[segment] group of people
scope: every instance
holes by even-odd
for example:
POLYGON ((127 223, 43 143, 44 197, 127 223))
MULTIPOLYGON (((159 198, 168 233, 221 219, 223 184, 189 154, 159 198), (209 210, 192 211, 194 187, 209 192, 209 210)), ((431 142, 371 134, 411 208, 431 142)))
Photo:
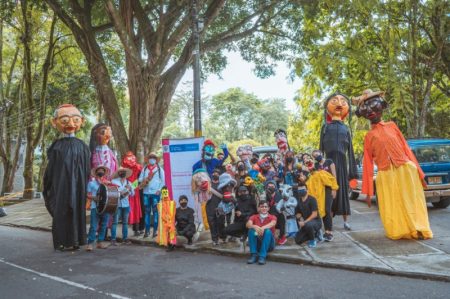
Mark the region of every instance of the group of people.
MULTIPOLYGON (((135 236, 150 237, 150 231, 157 242, 171 250, 176 246, 177 236, 184 236, 191 245, 199 231, 209 229, 213 246, 238 239, 249 244, 251 256, 247 263, 265 264, 267 255, 277 245, 285 244, 288 238, 293 238, 297 244, 307 243, 310 248, 316 247, 318 241, 333 241, 333 216, 343 216, 345 230, 351 230, 349 219, 350 214, 349 187, 355 187, 357 174, 351 132, 345 121, 351 113, 350 99, 342 93, 335 93, 324 100, 324 124, 321 130, 319 148, 309 153, 296 153, 290 149, 286 132, 280 129, 274 134, 278 149, 277 155, 266 154, 260 157, 249 145, 240 146, 236 152, 236 157, 222 144, 222 151, 216 154, 216 145, 208 138, 204 143, 200 160, 192 166, 192 193, 178 197, 178 208, 165 185, 165 176, 156 153, 147 154, 142 167, 130 151, 123 156, 119 167, 118 160, 108 145, 111 135, 110 127, 102 123, 93 127, 89 147, 74 136, 85 120, 73 105, 62 105, 56 109, 52 123, 65 136, 53 143, 48 152, 49 163, 44 176, 44 195, 46 206, 53 218, 53 239, 55 249, 76 248, 87 243, 87 250, 109 247, 105 240, 107 228, 111 227, 111 244, 116 245, 116 229, 118 221, 122 221, 122 241, 128 243, 128 224, 132 225, 135 236), (119 194, 117 209, 112 213, 100 212, 95 199, 100 189, 113 186, 119 194), (86 237, 85 208, 90 210, 90 230, 86 237), (189 207, 189 198, 193 198, 193 208, 189 207)), ((367 204, 374 193, 373 172, 374 163, 379 167, 376 185, 380 214, 387 236, 392 239, 413 238, 432 238, 423 191, 426 181, 418 163, 400 131, 394 123, 381 121, 382 114, 387 105, 382 92, 367 90, 360 96, 352 99, 357 115, 369 119, 373 127, 365 137, 362 192, 367 195, 367 204)))

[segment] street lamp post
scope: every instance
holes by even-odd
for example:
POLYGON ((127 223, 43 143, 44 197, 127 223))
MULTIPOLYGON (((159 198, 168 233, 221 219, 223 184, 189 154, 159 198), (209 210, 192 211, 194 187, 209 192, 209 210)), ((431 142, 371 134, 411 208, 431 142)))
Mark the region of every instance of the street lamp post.
POLYGON ((193 31, 193 40, 194 44, 193 57, 193 75, 194 109, 194 137, 202 137, 201 111, 201 106, 200 83, 200 31, 202 30, 203 24, 199 19, 198 14, 197 0, 192 0, 192 13, 193 23, 192 27, 193 31))

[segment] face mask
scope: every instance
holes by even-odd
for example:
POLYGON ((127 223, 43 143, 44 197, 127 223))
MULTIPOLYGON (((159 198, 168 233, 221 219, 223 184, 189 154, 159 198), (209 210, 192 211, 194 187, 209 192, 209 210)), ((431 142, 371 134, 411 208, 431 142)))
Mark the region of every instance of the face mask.
POLYGON ((183 208, 187 207, 187 202, 184 202, 180 203, 180 206, 183 208))
POLYGON ((264 220, 266 217, 267 219, 268 213, 262 214, 261 212, 260 215, 259 215, 262 220, 264 220))
POLYGON ((293 158, 291 157, 287 157, 286 160, 287 163, 292 163, 293 162, 293 158))
POLYGON ((239 171, 241 171, 245 170, 245 166, 243 165, 239 165, 238 168, 239 171))
POLYGON ((249 200, 251 196, 249 195, 251 194, 243 194, 239 196, 240 199, 245 200, 249 200))
POLYGON ((149 159, 149 163, 152 165, 156 164, 156 159, 149 159))
POLYGON ((100 177, 100 178, 104 176, 106 174, 104 172, 100 172, 95 175, 99 177, 100 177))
POLYGON ((315 160, 318 162, 322 161, 323 158, 322 155, 319 155, 315 157, 315 160))
POLYGON ((212 179, 216 181, 217 180, 219 179, 219 175, 212 175, 212 179))
POLYGON ((119 173, 119 177, 121 178, 125 178, 126 177, 126 173, 119 173))
POLYGON ((298 190, 298 193, 300 197, 304 197, 307 193, 307 190, 305 189, 302 189, 298 190))
POLYGON ((269 187, 268 189, 267 187, 267 191, 269 194, 273 194, 275 192, 275 188, 271 187, 269 187))

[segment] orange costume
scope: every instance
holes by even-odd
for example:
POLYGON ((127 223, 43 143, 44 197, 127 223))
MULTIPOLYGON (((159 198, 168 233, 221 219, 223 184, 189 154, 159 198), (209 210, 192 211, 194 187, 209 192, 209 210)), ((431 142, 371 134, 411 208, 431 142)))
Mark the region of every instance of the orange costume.
POLYGON ((167 246, 176 244, 176 230, 175 223, 176 205, 174 201, 170 199, 168 191, 166 187, 163 187, 161 191, 161 200, 157 205, 159 220, 157 242, 160 245, 167 246))
POLYGON ((363 180, 362 193, 370 196, 374 195, 373 179, 374 161, 378 168, 378 172, 376 180, 376 190, 381 220, 385 229, 387 237, 394 239, 416 239, 421 237, 426 239, 434 237, 429 225, 426 203, 422 185, 424 174, 401 132, 394 122, 380 122, 372 124, 372 128, 365 137, 364 145, 363 180))

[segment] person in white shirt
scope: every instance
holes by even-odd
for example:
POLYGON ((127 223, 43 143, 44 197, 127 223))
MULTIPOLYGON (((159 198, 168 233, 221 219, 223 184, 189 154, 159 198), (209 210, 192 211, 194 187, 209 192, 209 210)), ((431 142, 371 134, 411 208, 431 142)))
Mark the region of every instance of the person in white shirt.
POLYGON ((131 176, 133 170, 121 167, 113 174, 111 184, 118 186, 118 190, 120 194, 119 204, 116 212, 113 216, 113 222, 111 230, 111 243, 113 246, 117 246, 116 239, 116 235, 117 225, 120 218, 122 222, 122 241, 125 245, 131 243, 128 239, 128 222, 130 210, 129 197, 134 195, 134 189, 130 183, 127 178, 131 176))
POLYGON ((158 163, 160 158, 153 152, 148 155, 148 160, 149 162, 142 170, 138 180, 140 184, 139 186, 143 191, 144 196, 143 201, 145 209, 145 231, 144 238, 148 237, 150 232, 150 219, 153 210, 153 238, 157 237, 158 220, 158 216, 157 205, 160 200, 161 189, 165 184, 165 175, 163 170, 158 163))

